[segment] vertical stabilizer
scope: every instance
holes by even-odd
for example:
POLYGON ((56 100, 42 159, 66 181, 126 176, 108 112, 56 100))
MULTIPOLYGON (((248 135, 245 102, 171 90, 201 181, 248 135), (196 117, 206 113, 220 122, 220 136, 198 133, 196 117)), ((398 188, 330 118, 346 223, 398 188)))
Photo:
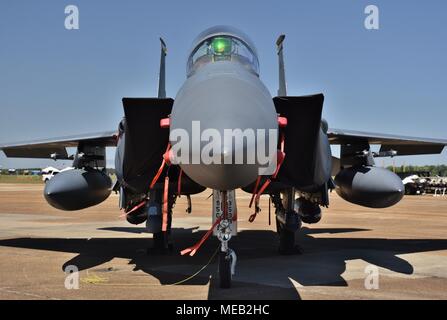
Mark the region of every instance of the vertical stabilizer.
POLYGON ((285 38, 285 34, 279 36, 276 42, 278 58, 279 68, 279 83, 278 96, 287 96, 286 84, 285 75, 285 71, 283 53, 283 42, 285 38))
POLYGON ((159 77, 158 94, 158 98, 166 98, 166 77, 165 62, 166 58, 167 50, 166 44, 162 38, 160 38, 161 47, 160 68, 159 77))

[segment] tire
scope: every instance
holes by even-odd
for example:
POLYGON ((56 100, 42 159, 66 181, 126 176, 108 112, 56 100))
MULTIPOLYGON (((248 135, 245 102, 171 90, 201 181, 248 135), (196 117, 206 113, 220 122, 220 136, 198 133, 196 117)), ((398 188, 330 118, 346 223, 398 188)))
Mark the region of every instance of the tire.
POLYGON ((231 272, 231 266, 232 260, 231 256, 224 252, 220 252, 219 255, 219 278, 220 288, 230 288, 231 286, 231 281, 232 277, 231 272))
POLYGON ((282 254, 286 255, 291 254, 295 252, 295 232, 288 230, 287 229, 282 227, 280 222, 278 220, 276 221, 277 225, 277 229, 279 237, 279 250, 280 254, 282 254))
POLYGON ((165 246, 165 236, 164 232, 158 232, 153 234, 153 238, 154 248, 162 250, 162 249, 166 249, 165 246))
MULTIPOLYGON (((161 253, 170 253, 172 252, 174 247, 173 246, 171 235, 172 213, 168 213, 168 222, 167 231, 165 232, 161 231, 153 233, 153 248, 157 251, 161 253)), ((157 193, 156 196, 155 201, 162 205, 162 197, 161 193, 157 193)), ((162 226, 161 225, 162 221, 160 219, 160 231, 162 226)))

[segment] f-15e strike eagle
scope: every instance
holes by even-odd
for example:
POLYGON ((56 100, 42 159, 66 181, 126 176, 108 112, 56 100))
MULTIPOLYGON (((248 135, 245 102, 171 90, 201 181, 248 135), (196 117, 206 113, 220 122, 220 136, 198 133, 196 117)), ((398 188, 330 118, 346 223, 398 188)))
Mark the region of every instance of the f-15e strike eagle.
POLYGON ((400 201, 404 193, 402 181, 394 173, 374 165, 374 157, 441 153, 447 141, 332 129, 322 117, 323 94, 304 96, 287 96, 286 89, 283 49, 284 34, 276 42, 279 65, 279 94, 273 98, 259 77, 259 63, 255 46, 243 32, 227 26, 216 26, 203 31, 194 41, 187 63, 187 78, 174 99, 165 96, 165 72, 166 46, 162 38, 158 98, 123 98, 124 116, 117 131, 0 145, 7 157, 34 158, 73 159, 74 169, 60 173, 45 185, 44 195, 49 204, 61 210, 79 210, 98 204, 107 199, 112 189, 120 193, 119 206, 125 212, 127 220, 134 225, 146 222, 149 232, 153 233, 154 250, 160 252, 172 250, 171 229, 172 209, 177 197, 186 195, 190 207, 190 195, 202 192, 207 188, 213 189, 212 205, 213 223, 200 242, 180 253, 193 255, 213 232, 221 242, 219 257, 219 278, 221 287, 230 287, 236 259, 235 253, 227 244, 236 231, 237 214, 235 190, 239 188, 252 194, 250 222, 254 220, 259 210, 259 199, 262 194, 268 195, 275 209, 280 254, 296 253, 295 234, 303 223, 317 223, 321 218, 321 208, 329 205, 328 191, 334 189, 345 200, 358 205, 376 208, 390 207, 400 201), (115 165, 117 180, 114 186, 105 171, 105 147, 116 147, 115 165), (331 156, 330 144, 340 145, 340 159, 331 156), (77 147, 76 155, 70 157, 67 153, 66 147, 77 147), (379 152, 372 152, 370 145, 381 145, 379 152))

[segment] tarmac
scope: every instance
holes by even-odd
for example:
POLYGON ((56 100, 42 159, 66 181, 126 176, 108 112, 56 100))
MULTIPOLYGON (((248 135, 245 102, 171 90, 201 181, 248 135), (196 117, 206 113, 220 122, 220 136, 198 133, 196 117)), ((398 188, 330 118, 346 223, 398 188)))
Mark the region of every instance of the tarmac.
POLYGON ((324 209, 322 222, 314 225, 304 225, 296 239, 303 252, 299 255, 281 256, 277 250, 278 242, 273 212, 270 226, 267 197, 261 201, 262 210, 254 223, 248 223, 250 194, 238 191, 238 220, 239 234, 231 240, 230 245, 237 253, 238 260, 231 290, 218 288, 216 258, 210 261, 218 246, 218 240, 211 237, 194 257, 180 255, 179 251, 197 242, 211 225, 211 207, 210 190, 192 197, 192 214, 186 214, 186 197, 179 198, 174 209, 173 230, 175 249, 172 254, 162 256, 148 255, 146 249, 152 245, 151 234, 146 232, 144 224, 136 226, 127 223, 118 208, 118 196, 113 194, 103 204, 77 212, 63 212, 50 207, 45 201, 42 193, 43 185, 0 184, 0 299, 268 299, 447 299, 447 197, 419 196, 407 196, 396 206, 386 209, 369 209, 347 203, 333 192, 330 197, 330 208, 324 209), (79 271, 79 288, 75 290, 76 274, 67 277, 67 266, 75 266, 79 271), (207 265, 196 277, 189 277, 207 265))

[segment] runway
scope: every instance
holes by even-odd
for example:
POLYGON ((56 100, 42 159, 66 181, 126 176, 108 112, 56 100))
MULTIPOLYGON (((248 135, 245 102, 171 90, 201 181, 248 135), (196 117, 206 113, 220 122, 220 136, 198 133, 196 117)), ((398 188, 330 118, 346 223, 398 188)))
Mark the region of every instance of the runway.
POLYGON ((268 225, 268 202, 266 197, 261 203, 262 211, 253 224, 247 220, 251 212, 248 205, 250 195, 238 190, 239 235, 231 240, 230 245, 237 252, 238 262, 232 289, 219 289, 216 277, 217 265, 215 260, 196 277, 176 285, 204 266, 216 250, 219 241, 211 238, 194 257, 180 256, 179 251, 195 243, 210 226, 211 200, 207 200, 209 191, 193 197, 193 211, 191 215, 186 214, 186 198, 179 198, 174 209, 173 232, 176 252, 166 256, 148 256, 145 249, 151 246, 151 235, 145 232, 144 225, 134 226, 119 217, 121 213, 117 208, 118 197, 113 195, 101 205, 78 212, 61 212, 47 205, 42 194, 43 185, 0 184, 0 299, 269 299, 447 299, 447 198, 428 196, 407 196, 395 207, 380 210, 364 208, 346 203, 333 192, 330 197, 331 207, 325 210, 322 221, 315 225, 305 225, 296 239, 304 254, 291 256, 280 256, 277 251, 277 240, 274 223, 268 225), (66 289, 64 268, 74 264, 80 271, 79 289, 66 289), (368 270, 375 270, 377 266, 377 289, 366 289, 368 270))

